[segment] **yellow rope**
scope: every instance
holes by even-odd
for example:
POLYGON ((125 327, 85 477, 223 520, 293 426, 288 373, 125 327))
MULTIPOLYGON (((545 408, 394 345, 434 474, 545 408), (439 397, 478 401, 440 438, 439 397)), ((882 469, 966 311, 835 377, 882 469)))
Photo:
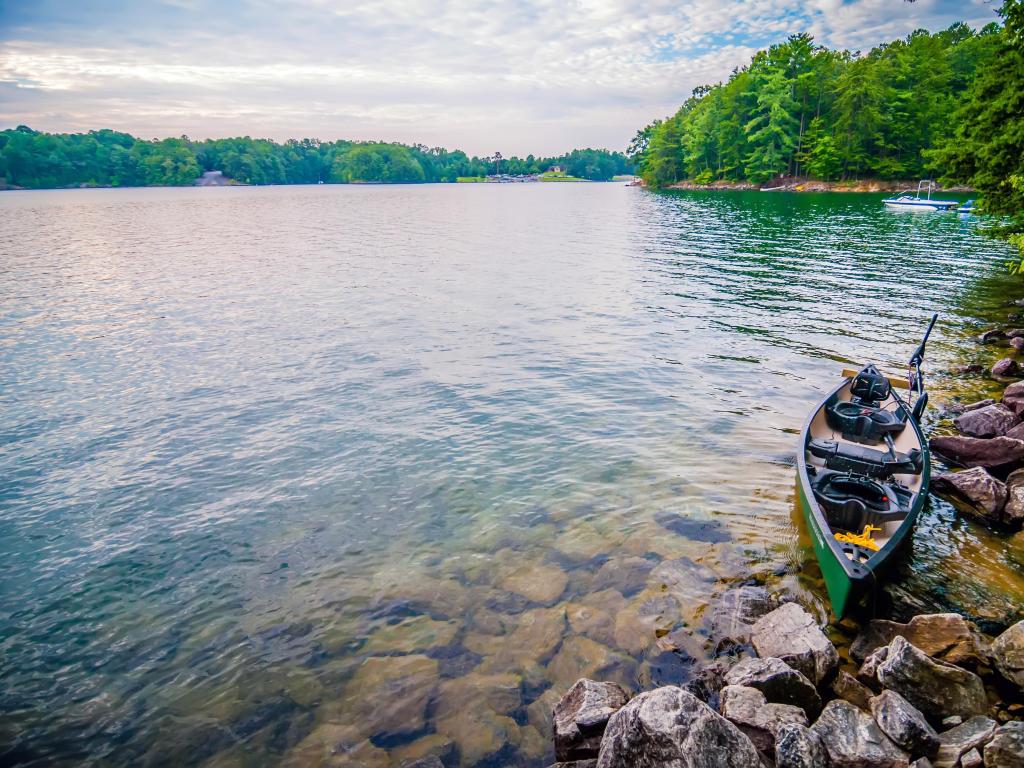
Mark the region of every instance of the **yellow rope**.
POLYGON ((882 528, 870 525, 865 526, 863 533, 859 534, 847 533, 840 532, 834 534, 836 540, 842 542, 857 545, 873 551, 877 551, 881 548, 871 537, 872 532, 880 532, 882 528))

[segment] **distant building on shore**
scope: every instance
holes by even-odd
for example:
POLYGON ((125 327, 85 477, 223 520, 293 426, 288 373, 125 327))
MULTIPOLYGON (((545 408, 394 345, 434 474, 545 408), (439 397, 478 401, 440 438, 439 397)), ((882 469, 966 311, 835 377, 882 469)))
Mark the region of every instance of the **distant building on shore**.
POLYGON ((204 172, 194 183, 197 186, 225 186, 230 184, 231 180, 224 176, 222 171, 216 170, 204 172))

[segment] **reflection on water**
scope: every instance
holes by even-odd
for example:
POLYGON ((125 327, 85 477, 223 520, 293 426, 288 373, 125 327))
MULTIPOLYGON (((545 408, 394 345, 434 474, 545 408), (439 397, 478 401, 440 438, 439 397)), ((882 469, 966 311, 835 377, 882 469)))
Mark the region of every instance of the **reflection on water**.
MULTIPOLYGON (((870 359, 898 370, 931 311, 943 313, 930 349, 933 370, 959 360, 957 327, 977 325, 1006 298, 984 280, 1007 255, 955 216, 907 216, 884 211, 876 195, 655 194, 615 185, 246 188, 16 193, 0 197, 0 578, 3 642, 0 740, 6 762, 278 763, 386 766, 429 753, 468 765, 546 765, 552 701, 581 674, 641 684, 681 680, 708 649, 702 611, 729 584, 760 580, 824 609, 824 591, 792 515, 794 431, 842 364, 870 359)), ((895 599, 898 607, 954 608, 995 623, 1020 610, 1022 541, 992 536, 936 502, 924 516, 895 599), (975 578, 953 580, 967 562, 975 578)), ((935 400, 952 397, 957 383, 938 377, 935 400)))

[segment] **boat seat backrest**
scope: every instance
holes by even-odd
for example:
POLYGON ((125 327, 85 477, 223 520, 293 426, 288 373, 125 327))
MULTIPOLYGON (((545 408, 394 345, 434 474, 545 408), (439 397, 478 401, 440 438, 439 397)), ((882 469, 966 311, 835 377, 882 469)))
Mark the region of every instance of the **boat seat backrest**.
POLYGON ((888 378, 881 374, 873 365, 869 365, 859 372, 851 384, 850 391, 857 402, 867 405, 875 405, 888 398, 891 392, 891 385, 888 378))

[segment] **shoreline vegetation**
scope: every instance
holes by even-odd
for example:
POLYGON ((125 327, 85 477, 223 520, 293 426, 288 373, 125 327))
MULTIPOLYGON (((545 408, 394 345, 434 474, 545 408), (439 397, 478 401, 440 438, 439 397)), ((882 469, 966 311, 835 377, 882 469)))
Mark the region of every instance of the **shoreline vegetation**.
POLYGON ((807 177, 829 182, 876 178, 884 181, 925 177, 934 173, 933 152, 947 138, 954 113, 965 101, 978 72, 997 57, 1001 28, 994 22, 978 32, 961 22, 934 34, 920 29, 906 38, 885 43, 864 54, 818 46, 809 34, 795 35, 754 55, 749 64, 734 71, 727 81, 696 88, 674 115, 651 123, 636 133, 629 150, 643 179, 650 187, 665 187, 688 179, 697 184, 725 181, 763 184, 777 177, 807 177))
MULTIPOLYGON (((664 186, 663 189, 670 189, 700 191, 758 191, 764 189, 768 192, 828 192, 851 193, 890 193, 908 191, 916 192, 917 182, 906 180, 900 181, 873 179, 866 179, 842 181, 824 181, 810 178, 800 179, 774 179, 762 184, 746 181, 719 180, 706 184, 698 183, 692 180, 685 180, 664 186)), ((971 186, 956 184, 933 189, 933 194, 938 192, 969 193, 975 191, 971 186)))
POLYGON ((633 174, 633 164, 623 153, 602 149, 576 149, 556 157, 503 157, 500 152, 482 159, 459 150, 396 143, 339 141, 325 142, 313 138, 282 142, 246 137, 194 140, 187 137, 146 140, 111 130, 56 134, 40 132, 23 125, 0 132, 0 189, 27 189, 215 185, 262 185, 339 183, 455 183, 461 179, 534 176, 544 181, 608 181, 621 174, 633 174), (201 181, 215 174, 215 182, 206 185, 201 181))

